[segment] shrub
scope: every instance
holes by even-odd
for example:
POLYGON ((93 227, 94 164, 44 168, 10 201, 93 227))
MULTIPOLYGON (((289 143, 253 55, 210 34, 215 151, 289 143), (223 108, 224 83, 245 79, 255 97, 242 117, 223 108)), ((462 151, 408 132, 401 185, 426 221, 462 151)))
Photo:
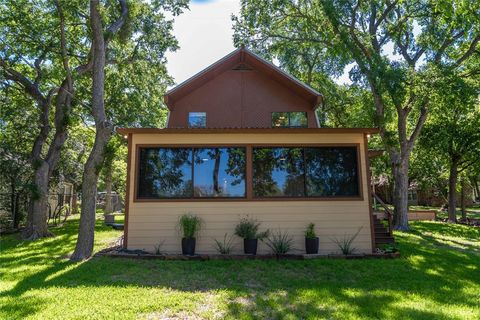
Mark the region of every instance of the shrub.
POLYGON ((260 224, 257 220, 249 218, 242 218, 237 226, 236 225, 235 231, 235 235, 245 239, 261 239, 259 240, 266 238, 268 235, 268 230, 259 233, 258 231, 260 224))
POLYGON ((195 237, 198 233, 201 227, 201 220, 198 216, 191 214, 185 214, 180 217, 179 221, 179 225, 182 232, 184 238, 195 238, 195 237))
POLYGON ((233 235, 229 237, 227 233, 225 233, 224 237, 223 242, 216 239, 214 239, 214 240, 216 244, 216 250, 221 254, 230 254, 233 249, 233 235))
POLYGON ((309 223, 305 232, 305 238, 310 239, 315 239, 317 236, 314 229, 315 225, 314 223, 309 223))
POLYGON ((357 232, 353 235, 349 236, 345 234, 343 238, 341 239, 333 238, 332 241, 340 248, 341 252, 345 255, 353 254, 356 250, 352 245, 354 241, 362 229, 364 227, 360 227, 357 232))
POLYGON ((161 249, 165 241, 166 240, 164 240, 160 241, 157 245, 154 245, 155 250, 155 254, 158 255, 162 254, 161 253, 161 249))
POLYGON ((279 230, 278 232, 271 234, 271 236, 267 237, 266 242, 267 246, 271 249, 274 254, 278 255, 285 254, 289 252, 293 249, 293 239, 287 232, 283 232, 279 230))

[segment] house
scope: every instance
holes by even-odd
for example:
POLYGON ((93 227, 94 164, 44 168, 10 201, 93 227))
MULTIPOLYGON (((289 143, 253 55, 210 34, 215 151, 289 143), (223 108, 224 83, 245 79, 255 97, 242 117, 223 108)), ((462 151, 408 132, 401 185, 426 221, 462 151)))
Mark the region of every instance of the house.
MULTIPOLYGON (((162 252, 181 253, 181 238, 177 224, 181 214, 194 213, 203 219, 203 228, 197 240, 197 253, 215 253, 214 239, 222 239, 227 232, 231 236, 239 220, 247 215, 261 222, 261 229, 280 230, 288 232, 294 239, 294 247, 301 251, 305 250, 304 231, 310 222, 315 223, 320 242, 320 254, 328 254, 339 250, 333 239, 352 235, 361 229, 353 245, 359 252, 370 253, 375 249, 374 218, 372 214, 368 164, 368 136, 379 131, 371 128, 320 128, 315 112, 322 102, 322 95, 245 48, 239 48, 212 65, 166 93, 165 102, 169 109, 167 128, 122 128, 117 131, 128 139, 128 171, 124 246, 128 249, 141 249, 151 251, 160 243, 162 252)), ((235 252, 242 253, 242 239, 236 238, 235 252)), ((259 253, 269 253, 268 247, 260 242, 259 253)))

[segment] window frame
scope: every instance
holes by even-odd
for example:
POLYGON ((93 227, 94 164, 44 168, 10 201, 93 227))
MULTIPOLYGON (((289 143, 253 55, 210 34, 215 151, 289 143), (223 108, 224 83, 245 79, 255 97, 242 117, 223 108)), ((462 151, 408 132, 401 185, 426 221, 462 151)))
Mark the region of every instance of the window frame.
POLYGON ((189 111, 188 113, 187 120, 188 128, 207 128, 207 112, 205 111, 189 111), (205 116, 205 126, 191 126, 190 123, 190 114, 193 114, 191 113, 198 114, 204 114, 205 116))
MULTIPOLYGON (((362 157, 360 147, 361 143, 323 143, 311 144, 307 143, 291 144, 285 144, 271 143, 267 144, 249 143, 241 143, 237 144, 135 144, 135 159, 134 164, 133 193, 133 203, 152 202, 218 202, 269 201, 364 201, 365 197, 365 193, 363 185, 364 179, 363 175, 364 167, 367 168, 368 160, 366 152, 362 157), (218 148, 245 148, 246 152, 245 161, 245 185, 246 191, 244 197, 229 197, 175 198, 138 198, 139 162, 140 148, 218 148), (287 196, 283 197, 253 197, 253 148, 269 148, 282 147, 286 148, 331 147, 355 147, 357 156, 358 196, 335 196, 313 197, 291 197, 287 196)), ((365 172, 366 178, 368 181, 368 172, 365 172)))
POLYGON ((308 128, 309 125, 308 120, 308 112, 306 111, 272 111, 271 114, 270 120, 272 129, 273 128, 308 128), (292 126, 291 123, 291 114, 293 113, 301 113, 305 114, 306 123, 305 126, 292 126), (275 126, 273 122, 273 117, 274 113, 283 113, 287 114, 288 118, 288 125, 286 126, 275 126))
POLYGON ((181 201, 189 201, 193 202, 207 200, 237 201, 240 199, 245 199, 247 196, 247 151, 247 147, 243 146, 233 145, 177 145, 169 144, 171 145, 144 145, 140 144, 136 145, 135 160, 135 170, 134 193, 134 202, 158 202, 181 201), (192 197, 138 197, 138 191, 140 179, 140 149, 153 149, 156 148, 176 148, 191 149, 192 155, 191 175, 192 183, 192 197), (201 149, 204 148, 241 148, 245 149, 245 196, 225 197, 195 197, 194 194, 195 181, 194 177, 195 171, 195 166, 193 159, 195 153, 194 149, 201 149))
MULTIPOLYGON (((303 144, 301 145, 267 145, 263 146, 255 145, 252 146, 252 154, 253 152, 253 148, 298 148, 302 149, 302 155, 304 163, 304 171, 303 175, 304 185, 304 196, 263 196, 257 197, 252 193, 253 200, 273 200, 277 199, 282 200, 311 200, 309 199, 318 200, 351 200, 359 199, 363 200, 363 194, 362 183, 360 150, 359 144, 321 144, 311 145, 303 144), (358 195, 351 196, 349 195, 343 196, 339 195, 329 196, 307 196, 307 166, 305 160, 305 148, 333 148, 337 147, 351 147, 356 149, 356 159, 357 183, 358 195)), ((253 175, 252 177, 252 190, 253 188, 253 175)), ((252 162, 253 160, 253 154, 252 156, 252 162)))

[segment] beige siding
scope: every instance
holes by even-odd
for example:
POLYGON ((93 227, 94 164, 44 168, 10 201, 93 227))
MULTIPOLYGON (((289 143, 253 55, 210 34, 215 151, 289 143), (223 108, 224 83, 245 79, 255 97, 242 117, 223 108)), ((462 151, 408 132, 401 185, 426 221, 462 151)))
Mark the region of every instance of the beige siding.
MULTIPOLYGON (((214 239, 222 239, 225 233, 231 235, 239 219, 247 215, 261 221, 263 229, 267 228, 273 231, 279 230, 286 231, 294 237, 295 247, 299 252, 304 252, 304 231, 307 224, 311 222, 315 223, 317 233, 320 238, 320 254, 326 254, 339 251, 337 247, 331 240, 335 238, 342 238, 346 235, 353 235, 361 226, 362 229, 354 244, 358 251, 367 253, 372 251, 368 200, 365 156, 363 138, 363 134, 198 134, 133 134, 130 193, 128 227, 128 249, 142 249, 153 252, 155 246, 162 242, 162 252, 177 253, 181 251, 181 237, 178 231, 177 223, 179 216, 185 213, 194 213, 201 217, 204 223, 203 228, 197 240, 197 253, 215 253, 214 239), (278 143, 291 144, 360 144, 360 159, 363 200, 339 201, 260 201, 156 202, 134 202, 135 149, 137 144, 274 144, 278 143)), ((235 253, 241 253, 243 249, 242 240, 235 236, 235 253)), ((265 253, 270 250, 261 242, 258 253, 265 253)))

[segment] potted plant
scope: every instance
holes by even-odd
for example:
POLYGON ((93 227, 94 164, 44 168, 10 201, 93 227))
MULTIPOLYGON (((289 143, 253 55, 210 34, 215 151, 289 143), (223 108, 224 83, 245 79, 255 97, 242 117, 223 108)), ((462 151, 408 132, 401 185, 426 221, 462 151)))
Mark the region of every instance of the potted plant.
POLYGON ((268 230, 260 233, 258 231, 260 224, 256 220, 249 218, 242 218, 238 224, 235 229, 235 235, 236 235, 244 239, 244 254, 251 254, 255 255, 257 251, 258 241, 268 236, 268 230))
POLYGON ((307 227, 306 231, 305 232, 305 243, 306 253, 309 254, 318 254, 319 246, 319 238, 317 237, 314 229, 315 225, 314 223, 310 223, 307 227))
POLYGON ((180 217, 179 221, 179 225, 183 235, 182 242, 182 254, 187 255, 194 255, 195 253, 196 238, 195 237, 198 233, 201 227, 201 219, 195 215, 191 214, 185 214, 180 217))

